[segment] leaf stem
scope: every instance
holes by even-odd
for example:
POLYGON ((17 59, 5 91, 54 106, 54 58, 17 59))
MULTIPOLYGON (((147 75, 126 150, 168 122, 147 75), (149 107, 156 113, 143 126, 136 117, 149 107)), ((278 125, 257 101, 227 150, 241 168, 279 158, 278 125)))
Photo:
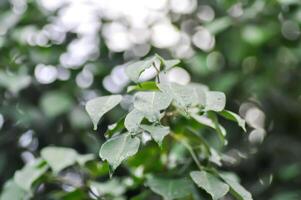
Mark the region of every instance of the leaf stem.
POLYGON ((154 67, 157 72, 157 77, 156 75, 157 79, 157 82, 160 83, 160 76, 159 75, 160 71, 157 67, 155 62, 153 62, 153 65, 154 67))
POLYGON ((201 170, 205 169, 201 166, 201 164, 198 159, 195 153, 190 145, 185 142, 186 141, 181 140, 181 138, 177 137, 177 135, 173 133, 170 133, 170 134, 173 138, 181 143, 189 152, 195 163, 200 170, 201 170))

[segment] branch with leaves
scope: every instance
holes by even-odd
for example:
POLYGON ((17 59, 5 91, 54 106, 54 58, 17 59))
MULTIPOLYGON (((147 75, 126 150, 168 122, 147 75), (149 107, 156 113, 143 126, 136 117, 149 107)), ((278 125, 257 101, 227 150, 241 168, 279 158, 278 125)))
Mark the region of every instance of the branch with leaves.
MULTIPOLYGON (((150 187, 152 191, 164 197, 164 199, 174 199, 192 195, 192 185, 191 180, 199 187, 206 191, 214 199, 220 199, 229 192, 239 199, 249 200, 252 199, 251 194, 247 191, 234 179, 226 173, 218 171, 216 167, 221 165, 220 158, 217 152, 204 138, 198 130, 205 126, 216 131, 222 146, 227 144, 225 128, 218 122, 218 116, 237 122, 240 127, 245 131, 245 121, 238 115, 231 111, 225 110, 226 98, 224 93, 216 91, 210 91, 208 87, 204 85, 196 83, 191 83, 187 85, 181 85, 174 83, 160 82, 160 73, 168 70, 181 62, 178 60, 165 60, 158 55, 156 55, 143 61, 139 61, 131 64, 127 67, 126 72, 129 78, 138 85, 129 86, 127 91, 134 94, 128 114, 121 120, 122 124, 115 124, 115 128, 111 129, 109 138, 100 148, 99 156, 110 164, 112 172, 126 159, 136 154, 141 146, 143 134, 149 134, 154 141, 162 148, 164 138, 173 139, 184 146, 188 151, 194 161, 196 169, 190 171, 186 176, 168 179, 157 178, 155 174, 148 174, 146 184, 150 187), (157 82, 139 82, 140 75, 147 69, 153 67, 157 72, 156 78, 157 82), (192 133, 198 137, 192 137, 188 135, 192 133)), ((90 100, 86 105, 86 109, 90 116, 96 129, 98 123, 104 114, 116 106, 122 101, 122 95, 113 95, 100 97, 90 100)))
MULTIPOLYGON (((226 130, 219 122, 220 117, 235 122, 246 132, 245 121, 238 115, 233 112, 225 110, 226 98, 224 93, 216 91, 210 91, 207 86, 197 83, 190 83, 186 86, 160 80, 159 76, 180 63, 180 60, 166 60, 157 55, 142 61, 138 61, 127 66, 126 74, 137 85, 132 85, 127 88, 127 93, 132 97, 126 113, 118 122, 109 126, 105 134, 107 140, 100 146, 99 155, 104 162, 100 162, 91 155, 81 155, 71 149, 59 147, 47 147, 41 151, 41 158, 34 163, 26 166, 15 174, 14 178, 5 185, 1 200, 11 199, 13 198, 17 200, 25 194, 29 197, 35 196, 43 188, 44 184, 58 182, 61 186, 66 185, 66 178, 62 175, 65 169, 73 166, 77 169, 75 173, 79 180, 79 184, 71 184, 75 191, 84 192, 85 198, 97 199, 107 197, 111 199, 122 197, 128 187, 132 189, 147 186, 153 193, 145 190, 134 199, 146 199, 155 194, 159 195, 166 199, 204 199, 209 197, 214 200, 220 199, 229 193, 237 199, 252 200, 251 194, 239 184, 236 176, 232 173, 220 171, 224 159, 221 150, 227 143, 226 130), (114 176, 114 171, 123 163, 130 181, 136 180, 135 184, 126 184, 114 176), (140 75, 147 69, 153 67, 157 70, 156 81, 140 82, 140 75), (89 171, 92 163, 102 169, 109 164, 109 168, 93 175, 89 171), (106 173, 110 174, 111 180, 99 183, 98 179, 106 173), (157 146, 150 151, 148 147, 153 142, 147 142, 152 139, 157 146), (152 163, 158 164, 156 170, 152 163), (135 161, 135 157, 140 157, 139 161, 135 161), (213 144, 212 140, 220 142, 213 144)), ((105 114, 114 108, 124 100, 123 95, 111 95, 94 98, 86 103, 86 110, 93 122, 94 130, 97 130, 99 123, 105 114)))

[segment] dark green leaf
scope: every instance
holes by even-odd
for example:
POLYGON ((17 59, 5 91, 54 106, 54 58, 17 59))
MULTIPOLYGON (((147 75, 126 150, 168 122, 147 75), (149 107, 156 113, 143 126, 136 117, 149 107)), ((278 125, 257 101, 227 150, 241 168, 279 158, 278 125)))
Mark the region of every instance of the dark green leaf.
POLYGON ((119 119, 116 123, 109 125, 107 131, 105 132, 105 136, 107 137, 111 137, 115 134, 121 133, 123 131, 125 124, 125 117, 123 117, 119 119))

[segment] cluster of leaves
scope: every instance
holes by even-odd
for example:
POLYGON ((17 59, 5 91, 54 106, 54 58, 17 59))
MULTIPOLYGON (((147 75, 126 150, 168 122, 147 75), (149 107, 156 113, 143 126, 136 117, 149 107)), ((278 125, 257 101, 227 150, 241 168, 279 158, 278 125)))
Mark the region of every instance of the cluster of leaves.
POLYGON ((47 147, 41 150, 41 157, 15 173, 14 178, 6 182, 0 200, 31 198, 55 190, 50 196, 54 199, 96 199, 100 198, 125 199, 124 195, 128 188, 140 188, 144 185, 153 191, 143 190, 132 199, 146 199, 155 194, 159 195, 166 199, 199 199, 208 194, 212 200, 219 199, 230 193, 238 199, 252 200, 251 194, 239 184, 237 177, 232 173, 218 170, 228 158, 219 151, 223 146, 227 144, 225 128, 219 123, 219 116, 235 122, 245 131, 245 121, 238 115, 225 109, 226 99, 224 92, 210 91, 207 86, 196 83, 191 83, 187 85, 180 85, 168 82, 160 82, 159 75, 181 62, 177 60, 166 60, 157 55, 143 61, 139 61, 128 65, 126 72, 131 80, 137 84, 128 87, 128 95, 114 95, 97 97, 87 102, 86 108, 96 131, 99 122, 105 114, 119 104, 127 104, 126 108, 129 112, 116 123, 109 126, 105 134, 107 141, 100 147, 99 156, 104 162, 100 162, 91 154, 81 155, 72 149, 60 147, 47 147), (148 170, 146 163, 151 162, 147 157, 148 142, 148 137, 158 145, 152 149, 157 151, 163 167, 159 169, 152 167, 148 170), (143 71, 152 67, 157 69, 156 81, 140 82, 139 78, 143 71), (112 176, 116 169, 124 160, 127 160, 128 179, 123 179, 112 176), (165 159, 176 152, 178 157, 173 161, 169 158, 165 159), (104 182, 101 177, 110 175, 110 180, 104 182), (76 188, 70 192, 66 193, 64 187, 76 188), (213 144, 217 137, 220 142, 219 144, 213 144), (53 185, 58 185, 60 189, 53 189, 53 185), (78 177, 78 181, 74 181, 74 176, 78 177), (73 175, 72 181, 67 177, 73 175), (195 186, 202 188, 198 191, 195 186), (134 157, 140 157, 139 161, 134 157))
MULTIPOLYGON (((300 126, 301 115, 300 92, 301 68, 300 33, 299 35, 301 5, 299 0, 280 0, 271 2, 267 0, 243 1, 234 1, 221 0, 217 1, 198 1, 199 6, 208 5, 214 10, 215 18, 210 22, 200 22, 198 12, 175 17, 181 21, 171 21, 180 29, 190 27, 186 24, 194 24, 198 27, 205 26, 215 37, 215 48, 208 53, 193 47, 195 55, 181 63, 190 73, 192 80, 201 80, 216 90, 226 92, 228 100, 227 107, 236 110, 237 106, 236 102, 244 101, 252 96, 252 101, 259 102, 271 124, 267 124, 268 129, 267 140, 261 144, 259 152, 254 147, 236 133, 238 129, 227 127, 229 143, 228 148, 236 147, 240 151, 236 163, 226 170, 235 171, 243 175, 243 182, 250 188, 254 199, 278 199, 295 200, 300 198, 301 157, 300 126), (292 40, 286 38, 288 31, 292 28, 291 34, 300 36, 292 40), (232 8, 242 15, 231 17, 228 11, 232 8), (265 177, 272 177, 272 181, 265 181, 265 177)), ((36 156, 41 148, 50 144, 61 146, 70 146, 81 152, 95 152, 102 141, 100 134, 88 135, 87 120, 84 110, 78 106, 88 91, 105 94, 106 90, 101 87, 101 82, 113 67, 128 59, 125 53, 111 54, 106 46, 105 41, 100 43, 101 55, 88 63, 96 66, 93 85, 86 90, 75 86, 75 76, 81 72, 81 68, 71 70, 71 78, 65 81, 59 80, 47 85, 41 84, 35 80, 34 71, 36 65, 41 63, 59 66, 60 55, 65 52, 71 42, 79 37, 69 32, 66 40, 61 44, 49 43, 48 47, 33 46, 24 41, 22 35, 30 28, 40 29, 52 20, 52 16, 61 13, 57 11, 52 13, 45 12, 38 6, 39 1, 26 1, 28 9, 21 16, 11 4, 15 1, 0 1, 0 16, 4 30, 0 37, 0 48, 1 66, 0 79, 1 107, 0 111, 4 118, 4 125, 1 121, 0 178, 1 183, 10 178, 15 170, 20 168, 24 161, 23 154, 29 152, 36 156), (33 144, 39 143, 36 148, 21 147, 18 143, 20 138, 29 130, 34 132, 33 144), (16 22, 15 14, 21 17, 16 22), (4 34, 8 24, 9 26, 6 34, 4 34)), ((137 154, 117 170, 115 177, 125 175, 117 172, 124 166, 132 168, 140 163, 139 159, 143 160, 145 170, 160 172, 164 168, 155 145, 147 143, 137 154)), ((175 144, 168 152, 171 158, 182 153, 181 147, 175 144)), ((155 49, 150 42, 151 53, 160 51, 165 55, 171 55, 169 49, 155 49)), ((102 125, 114 119, 116 109, 106 115, 102 125)), ((167 140, 162 145, 162 159, 164 160, 167 140)), ((182 162, 187 163, 191 162, 183 153, 182 162)), ((195 26, 185 32, 194 33, 195 26)), ((169 165, 174 166, 173 162, 169 161, 169 165)), ((203 130, 210 132, 211 128, 203 130)), ((222 162, 226 158, 222 155, 222 162)), ((177 156, 177 163, 181 163, 177 156)), ((213 140, 209 143, 214 144, 213 140)))
MULTIPOLYGON (((179 143, 185 147, 190 154, 195 164, 195 168, 189 165, 189 170, 180 176, 161 178, 152 173, 146 175, 146 184, 154 192, 164 197, 164 199, 172 199, 183 198, 192 194, 193 188, 191 180, 199 187, 206 191, 214 199, 219 199, 230 192, 239 199, 249 200, 252 199, 250 193, 243 188, 232 176, 217 170, 216 166, 221 166, 223 158, 220 153, 215 150, 208 140, 208 136, 200 134, 200 130, 206 127, 215 131, 220 139, 222 145, 226 145, 226 129, 218 122, 218 116, 234 121, 245 130, 245 121, 238 115, 225 109, 226 98, 223 92, 211 91, 205 86, 201 84, 193 83, 186 85, 180 85, 173 83, 165 82, 160 82, 160 71, 165 71, 179 63, 179 60, 165 60, 161 57, 156 55, 143 61, 139 61, 131 64, 127 67, 126 72, 130 79, 134 82, 139 84, 128 87, 128 92, 134 92, 128 106, 129 112, 115 124, 111 125, 106 133, 108 140, 100 147, 99 156, 110 164, 111 173, 126 159, 136 154, 139 150, 141 142, 146 135, 150 135, 153 140, 163 149, 169 147, 164 147, 164 138, 167 137, 172 140, 171 145, 179 143), (139 82, 139 78, 143 71, 154 66, 157 72, 157 82, 139 82)), ((122 95, 112 95, 95 98, 86 103, 86 109, 92 120, 95 131, 102 116, 123 101, 122 95)))
POLYGON ((61 184, 64 183, 68 184, 68 180, 61 174, 58 174, 64 169, 71 166, 76 165, 83 167, 85 166, 86 162, 90 161, 94 159, 94 155, 90 154, 83 155, 79 154, 74 150, 70 148, 58 147, 46 147, 41 150, 41 158, 34 160, 33 162, 26 165, 20 170, 17 171, 12 179, 6 182, 2 193, 0 199, 3 200, 7 200, 12 199, 17 200, 28 199, 35 196, 43 186, 42 183, 52 184, 59 183, 61 184))

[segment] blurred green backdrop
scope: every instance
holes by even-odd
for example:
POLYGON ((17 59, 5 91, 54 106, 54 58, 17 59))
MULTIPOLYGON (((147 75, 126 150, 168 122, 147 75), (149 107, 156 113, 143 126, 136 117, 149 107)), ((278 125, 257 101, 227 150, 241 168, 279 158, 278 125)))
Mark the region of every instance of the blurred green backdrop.
MULTIPOLYGON (((225 151, 237 161, 226 167, 240 174, 243 183, 252 193, 255 200, 297 200, 301 199, 301 76, 301 42, 300 38, 301 12, 301 2, 297 0, 202 0, 167 0, 163 1, 115 0, 110 1, 84 0, 79 1, 63 0, 2 0, 0 5, 0 181, 1 186, 18 169, 38 155, 41 148, 51 145, 71 147, 82 153, 96 153, 103 139, 103 130, 94 133, 83 107, 86 101, 98 95, 122 92, 129 82, 123 71, 123 63, 157 53, 167 58, 177 58, 184 59, 180 67, 167 74, 167 79, 187 82, 191 80, 209 85, 211 89, 220 90, 226 93, 228 98, 227 107, 242 112, 252 104, 259 106, 265 112, 260 114, 266 130, 265 134, 241 137, 238 130, 229 125, 229 148, 225 151)), ((104 124, 112 124, 119 116, 118 110, 107 115, 104 124)))

